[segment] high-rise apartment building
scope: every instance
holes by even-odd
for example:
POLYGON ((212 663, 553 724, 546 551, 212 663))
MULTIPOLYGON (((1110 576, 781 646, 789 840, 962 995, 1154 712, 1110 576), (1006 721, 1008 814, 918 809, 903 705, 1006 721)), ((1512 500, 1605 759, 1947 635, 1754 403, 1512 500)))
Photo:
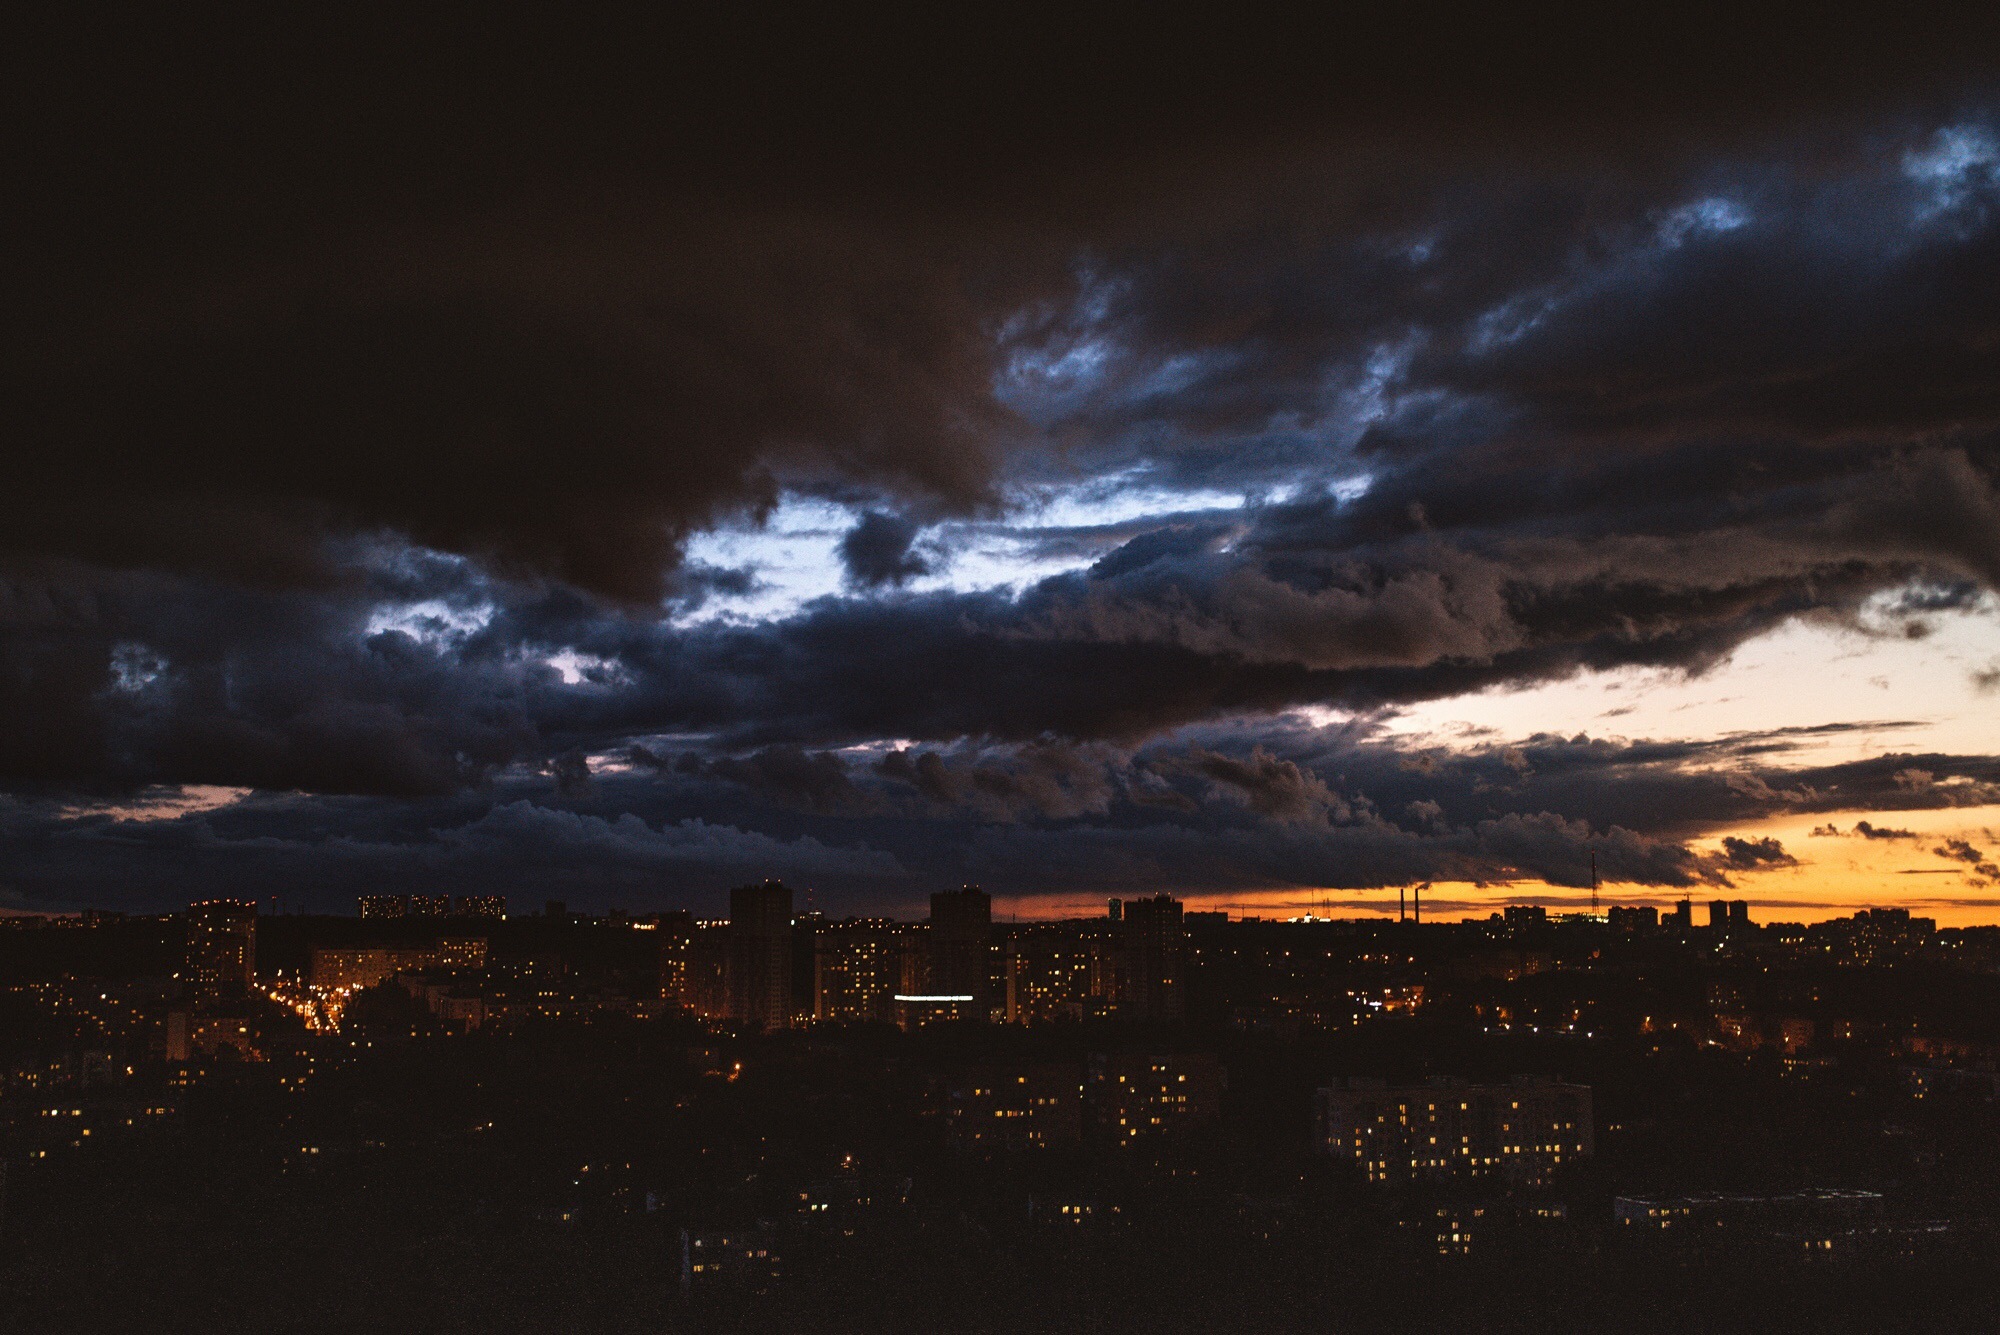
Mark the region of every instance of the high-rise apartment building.
POLYGON ((887 1021, 894 1018, 894 997, 914 989, 905 981, 910 971, 909 951, 913 933, 903 925, 883 920, 858 920, 824 927, 813 935, 813 1013, 815 1020, 835 1022, 887 1021))
POLYGON ((685 1006, 692 940, 696 926, 691 914, 683 910, 659 914, 657 929, 659 936, 659 977, 661 997, 669 1003, 685 1006))
POLYGON ((186 914, 186 982, 199 995, 210 996, 248 989, 254 979, 257 907, 254 901, 214 900, 190 904, 186 914))
POLYGON ((1119 1011, 1142 1020, 1178 1020, 1184 1017, 1189 944, 1181 902, 1166 893, 1128 901, 1124 908, 1122 962, 1123 966, 1118 1001, 1119 1011))
POLYGON ((971 998, 964 1005, 969 1016, 984 1020, 991 1005, 989 952, 992 927, 990 896, 974 885, 957 890, 934 893, 931 897, 929 991, 935 994, 971 998))
POLYGON ((692 920, 684 944, 670 937, 663 945, 663 981, 673 979, 679 991, 666 993, 669 1000, 677 999, 687 1011, 705 1020, 722 1020, 731 1016, 729 982, 732 939, 728 923, 692 920))
POLYGON ((1709 903, 1709 926, 1717 935, 1743 934, 1751 929, 1747 900, 1726 901, 1718 899, 1709 903))
POLYGON ((773 1029, 789 1027, 792 1016, 791 984, 793 931, 792 890, 778 881, 732 889, 728 966, 729 1019, 773 1029))
POLYGON ((1081 1019, 1103 1013, 1115 998, 1118 955, 1116 936, 1100 919, 1085 922, 1036 925, 1011 929, 1004 944, 1004 1011, 1007 1022, 1024 1024, 1081 1019))

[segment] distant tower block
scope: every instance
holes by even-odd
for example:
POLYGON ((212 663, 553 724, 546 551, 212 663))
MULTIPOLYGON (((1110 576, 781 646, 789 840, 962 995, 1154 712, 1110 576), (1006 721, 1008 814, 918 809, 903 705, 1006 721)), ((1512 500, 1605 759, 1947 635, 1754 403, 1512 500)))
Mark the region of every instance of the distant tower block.
POLYGON ((774 1029, 789 1027, 791 1019, 792 931, 792 890, 778 881, 732 889, 729 933, 728 996, 730 1019, 774 1029))
POLYGON ((1170 895, 1164 894, 1132 901, 1126 905, 1122 947, 1123 975, 1119 999, 1120 1010, 1139 1019, 1178 1020, 1185 1015, 1185 990, 1189 945, 1182 903, 1170 895))
POLYGON ((249 989, 255 975, 257 906, 253 901, 213 900, 191 904, 187 910, 186 977, 192 991, 205 998, 249 989))
POLYGON ((959 890, 934 893, 931 897, 930 968, 930 992, 972 997, 964 1009, 972 1017, 984 1020, 991 1003, 989 944, 992 935, 991 898, 976 886, 968 885, 959 890))

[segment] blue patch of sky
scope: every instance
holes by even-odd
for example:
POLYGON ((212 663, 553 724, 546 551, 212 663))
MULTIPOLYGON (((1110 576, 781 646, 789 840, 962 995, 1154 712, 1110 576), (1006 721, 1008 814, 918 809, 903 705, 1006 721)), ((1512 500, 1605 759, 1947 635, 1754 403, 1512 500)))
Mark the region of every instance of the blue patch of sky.
POLYGON ((687 543, 686 556, 691 560, 729 568, 750 568, 758 578, 758 586, 744 595, 716 594, 696 613, 679 619, 687 625, 712 620, 767 620, 791 614, 815 598, 836 595, 842 591, 844 568, 839 555, 840 540, 859 518, 855 510, 832 501, 794 494, 786 494, 761 524, 746 520, 733 521, 696 535, 687 543))

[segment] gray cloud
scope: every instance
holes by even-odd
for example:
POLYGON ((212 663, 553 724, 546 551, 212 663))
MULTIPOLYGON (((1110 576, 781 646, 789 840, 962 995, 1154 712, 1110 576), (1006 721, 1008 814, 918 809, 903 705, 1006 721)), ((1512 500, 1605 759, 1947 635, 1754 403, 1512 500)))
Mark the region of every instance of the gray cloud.
POLYGON ((1235 794, 1260 814, 1281 822, 1325 823, 1329 818, 1345 820, 1353 815, 1348 803, 1330 791, 1318 776, 1293 762, 1277 758, 1260 747, 1241 759, 1198 748, 1191 749, 1182 764, 1235 794))
POLYGON ((932 571, 932 562, 916 550, 914 545, 922 527, 910 519, 878 511, 867 511, 842 539, 839 552, 851 584, 864 590, 899 585, 932 571))
MULTIPOLYGON (((1868 840, 1913 840, 1919 837, 1913 830, 1877 827, 1865 820, 1856 822, 1850 834, 1868 840)), ((1813 828, 1812 835, 1826 837, 1840 837, 1845 833, 1832 824, 1813 828)))
MULTIPOLYGON (((1810 52, 1784 24, 1727 45, 1606 27, 1607 59, 1475 21, 1456 42, 1365 25, 1385 70, 1328 80, 1308 43, 1233 45, 1159 24, 1158 46, 1066 18, 1088 89, 1012 43, 974 44, 947 78, 917 77, 865 40, 816 28, 743 46, 696 32, 666 64, 607 40, 584 88, 493 76, 476 49, 439 63, 414 39, 321 98, 219 50, 123 60, 51 40, 17 82, 23 100, 4 377, 15 458, 0 538, 0 785, 20 799, 5 847, 42 890, 127 874, 117 848, 146 847, 159 883, 193 884, 236 856, 472 867, 538 840, 629 887, 650 867, 814 868, 858 895, 919 871, 1003 881, 1368 886, 1455 876, 1580 884, 1594 850, 1609 875, 1683 888, 1788 861, 1783 849, 1740 840, 1704 857, 1689 842, 1730 822, 1778 812, 1960 807, 2000 801, 1993 757, 1912 755, 1798 765, 1784 735, 1636 745, 1550 735, 1435 749, 1301 729, 1282 712, 1300 704, 1370 711, 1629 665, 1705 672, 1754 637, 1797 620, 1916 637, 2000 584, 2000 391, 1990 366, 2000 285, 2000 124, 1980 41, 1941 21, 1911 46, 1822 21, 1810 52), (788 493, 839 502, 858 516, 840 544, 848 591, 771 619, 709 614, 758 588, 758 571, 687 561, 687 540, 723 520, 754 523, 788 493), (907 591, 968 535, 1085 568, 1005 589, 907 591), (185 783, 250 787, 254 800, 129 831, 48 806, 185 783), (1039 500, 1150 498, 1109 523, 1033 523, 1039 500), (261 91, 223 104, 154 82, 158 65, 261 91), (1701 57, 1709 117, 1659 72, 1662 49, 1701 57), (1856 56, 1888 49, 1890 72, 1855 79, 1856 56)), ((567 874, 522 852, 524 888, 567 874)))

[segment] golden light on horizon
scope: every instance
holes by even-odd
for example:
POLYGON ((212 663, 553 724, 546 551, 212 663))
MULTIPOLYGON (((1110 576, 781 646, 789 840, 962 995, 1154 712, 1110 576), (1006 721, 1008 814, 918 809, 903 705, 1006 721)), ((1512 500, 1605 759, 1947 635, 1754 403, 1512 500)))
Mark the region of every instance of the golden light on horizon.
MULTIPOLYGON (((1689 843, 1706 854, 1722 851, 1724 839, 1778 839, 1797 865, 1728 873, 1729 884, 1699 883, 1684 887, 1638 885, 1606 878, 1600 889, 1600 904, 1668 907, 1687 897, 1701 907, 1713 899, 1747 900, 1755 921, 1814 922, 1849 916, 1865 908, 1895 906, 1951 927, 2000 924, 2000 880, 1978 870, 2000 856, 2000 806, 1783 815, 1723 830, 1689 843), (1985 854, 1984 864, 1967 860, 1966 850, 1985 854), (1872 838, 1855 831, 1863 822, 1876 833, 1872 838)), ((1193 911, 1225 911, 1233 917, 1396 917, 1399 888, 1281 887, 1216 891, 1182 890, 1164 886, 996 902, 1019 920, 1102 917, 1108 900, 1167 890, 1193 911)), ((1509 904, 1540 904, 1555 912, 1588 911, 1590 889, 1523 879, 1503 882, 1435 881, 1422 891, 1424 921, 1483 918, 1509 904)))

